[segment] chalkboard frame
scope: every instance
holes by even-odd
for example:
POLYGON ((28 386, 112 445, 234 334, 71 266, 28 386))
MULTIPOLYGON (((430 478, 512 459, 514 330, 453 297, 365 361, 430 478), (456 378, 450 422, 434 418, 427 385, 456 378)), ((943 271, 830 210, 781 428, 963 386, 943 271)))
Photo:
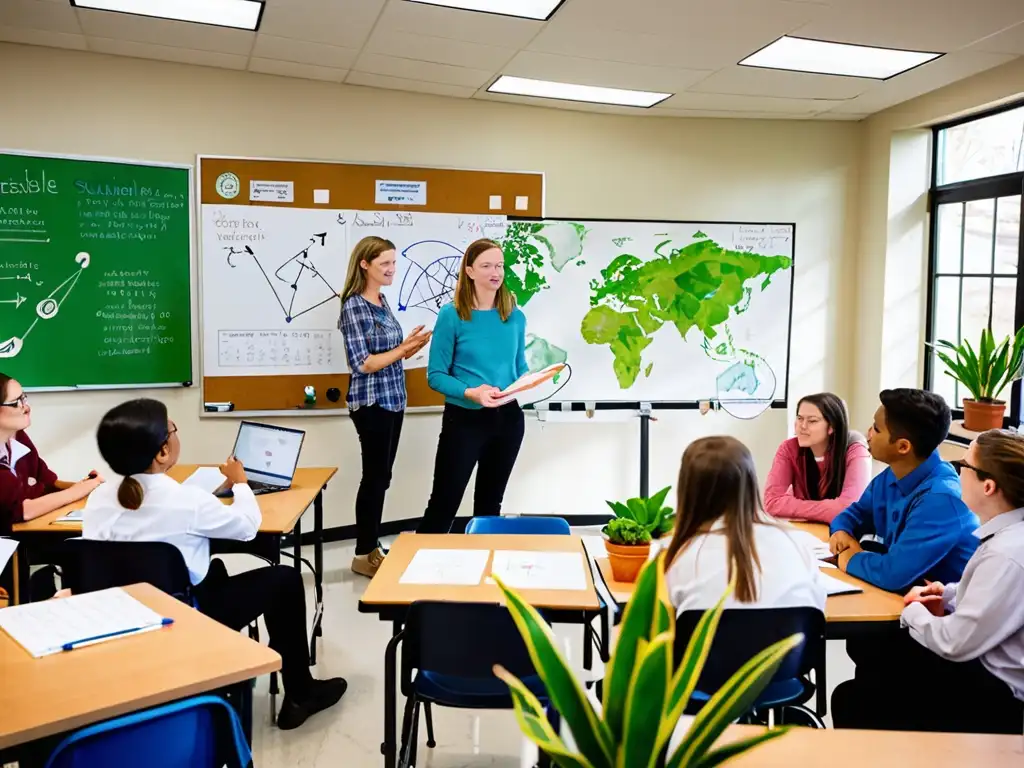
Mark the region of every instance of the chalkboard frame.
POLYGON ((187 185, 188 192, 189 270, 189 379, 182 382, 169 382, 59 386, 25 387, 25 391, 33 393, 120 390, 192 388, 197 363, 195 337, 197 330, 195 306, 196 296, 193 287, 196 283, 196 242, 195 215, 196 207, 194 166, 190 164, 68 153, 50 152, 0 147, 0 155, 4 155, 78 161, 185 170, 188 174, 187 185))

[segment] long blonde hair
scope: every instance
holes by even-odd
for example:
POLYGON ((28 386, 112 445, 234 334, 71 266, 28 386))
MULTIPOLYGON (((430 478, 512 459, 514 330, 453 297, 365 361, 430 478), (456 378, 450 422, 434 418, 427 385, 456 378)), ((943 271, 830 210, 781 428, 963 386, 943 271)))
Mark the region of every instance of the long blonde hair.
POLYGON ((362 294, 366 287, 366 278, 365 271, 361 266, 362 262, 371 263, 383 253, 389 250, 396 250, 396 246, 389 240, 375 236, 368 236, 361 239, 353 249, 350 259, 344 288, 339 295, 343 303, 353 295, 362 294))
MULTIPOLYGON (((454 303, 459 318, 465 321, 471 320, 475 297, 473 283, 467 273, 467 267, 472 266, 481 254, 492 249, 502 250, 501 246, 495 241, 488 239, 479 239, 470 244, 467 248, 462 259, 455 292, 454 303)), ((516 306, 515 298, 503 280, 496 296, 495 306, 502 321, 507 321, 516 306)))

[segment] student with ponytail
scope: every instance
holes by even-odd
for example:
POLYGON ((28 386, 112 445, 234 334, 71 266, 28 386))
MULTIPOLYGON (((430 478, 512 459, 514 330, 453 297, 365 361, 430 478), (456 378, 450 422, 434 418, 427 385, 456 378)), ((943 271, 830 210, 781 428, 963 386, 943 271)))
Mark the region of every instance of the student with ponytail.
POLYGON ((277 564, 229 576, 222 561, 210 559, 210 539, 252 540, 261 524, 261 513, 239 460, 230 457, 221 469, 235 496, 229 506, 207 491, 180 484, 165 474, 177 463, 181 448, 177 430, 162 403, 146 398, 120 404, 104 416, 96 433, 100 453, 113 470, 124 478, 119 485, 106 484, 90 496, 83 517, 83 538, 122 541, 163 541, 173 544, 183 555, 201 612, 238 631, 262 615, 267 625, 270 646, 281 655, 285 697, 278 718, 278 726, 285 731, 302 725, 311 715, 338 702, 348 686, 343 678, 321 681, 313 679, 309 670, 305 593, 299 569, 277 564))

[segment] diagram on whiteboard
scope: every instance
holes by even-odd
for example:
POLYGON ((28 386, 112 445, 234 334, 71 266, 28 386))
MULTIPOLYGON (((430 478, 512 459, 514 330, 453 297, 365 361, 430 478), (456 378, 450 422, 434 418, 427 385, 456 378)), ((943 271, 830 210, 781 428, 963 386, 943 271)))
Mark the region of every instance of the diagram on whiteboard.
MULTIPOLYGON (((77 267, 70 276, 50 291, 50 293, 36 303, 30 321, 27 316, 23 321, 28 324, 20 336, 13 336, 0 341, 0 358, 14 358, 22 351, 25 341, 40 320, 47 321, 56 317, 63 303, 68 299, 91 260, 90 254, 81 251, 74 258, 77 267)), ((20 281, 25 281, 26 293, 33 284, 31 273, 23 275, 0 276, 0 291, 5 283, 10 282, 14 284, 13 297, 0 299, 0 305, 11 305, 18 311, 28 299, 21 295, 20 281)), ((15 322, 22 322, 22 317, 18 315, 15 322)), ((43 285, 41 281, 33 283, 37 286, 43 285)))
POLYGON ((463 252, 452 244, 441 241, 430 240, 414 243, 401 251, 404 275, 399 288, 398 311, 405 311, 411 308, 424 309, 437 314, 442 306, 453 301, 463 252))

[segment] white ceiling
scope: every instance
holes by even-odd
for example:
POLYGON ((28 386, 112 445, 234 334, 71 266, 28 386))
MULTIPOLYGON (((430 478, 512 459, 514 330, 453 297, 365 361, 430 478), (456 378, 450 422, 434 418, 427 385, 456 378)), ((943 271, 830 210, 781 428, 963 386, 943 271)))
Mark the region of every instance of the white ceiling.
POLYGON ((845 120, 855 120, 1024 55, 1024 0, 566 0, 548 23, 450 9, 399 0, 268 0, 258 33, 73 8, 67 0, 0 0, 0 41, 73 49, 455 97, 520 102, 570 109, 650 115, 845 120), (736 62, 785 34, 862 44, 948 53, 935 61, 885 82, 740 67, 736 62), (485 90, 499 74, 593 85, 670 92, 676 95, 649 110, 598 106, 491 94, 485 90))

